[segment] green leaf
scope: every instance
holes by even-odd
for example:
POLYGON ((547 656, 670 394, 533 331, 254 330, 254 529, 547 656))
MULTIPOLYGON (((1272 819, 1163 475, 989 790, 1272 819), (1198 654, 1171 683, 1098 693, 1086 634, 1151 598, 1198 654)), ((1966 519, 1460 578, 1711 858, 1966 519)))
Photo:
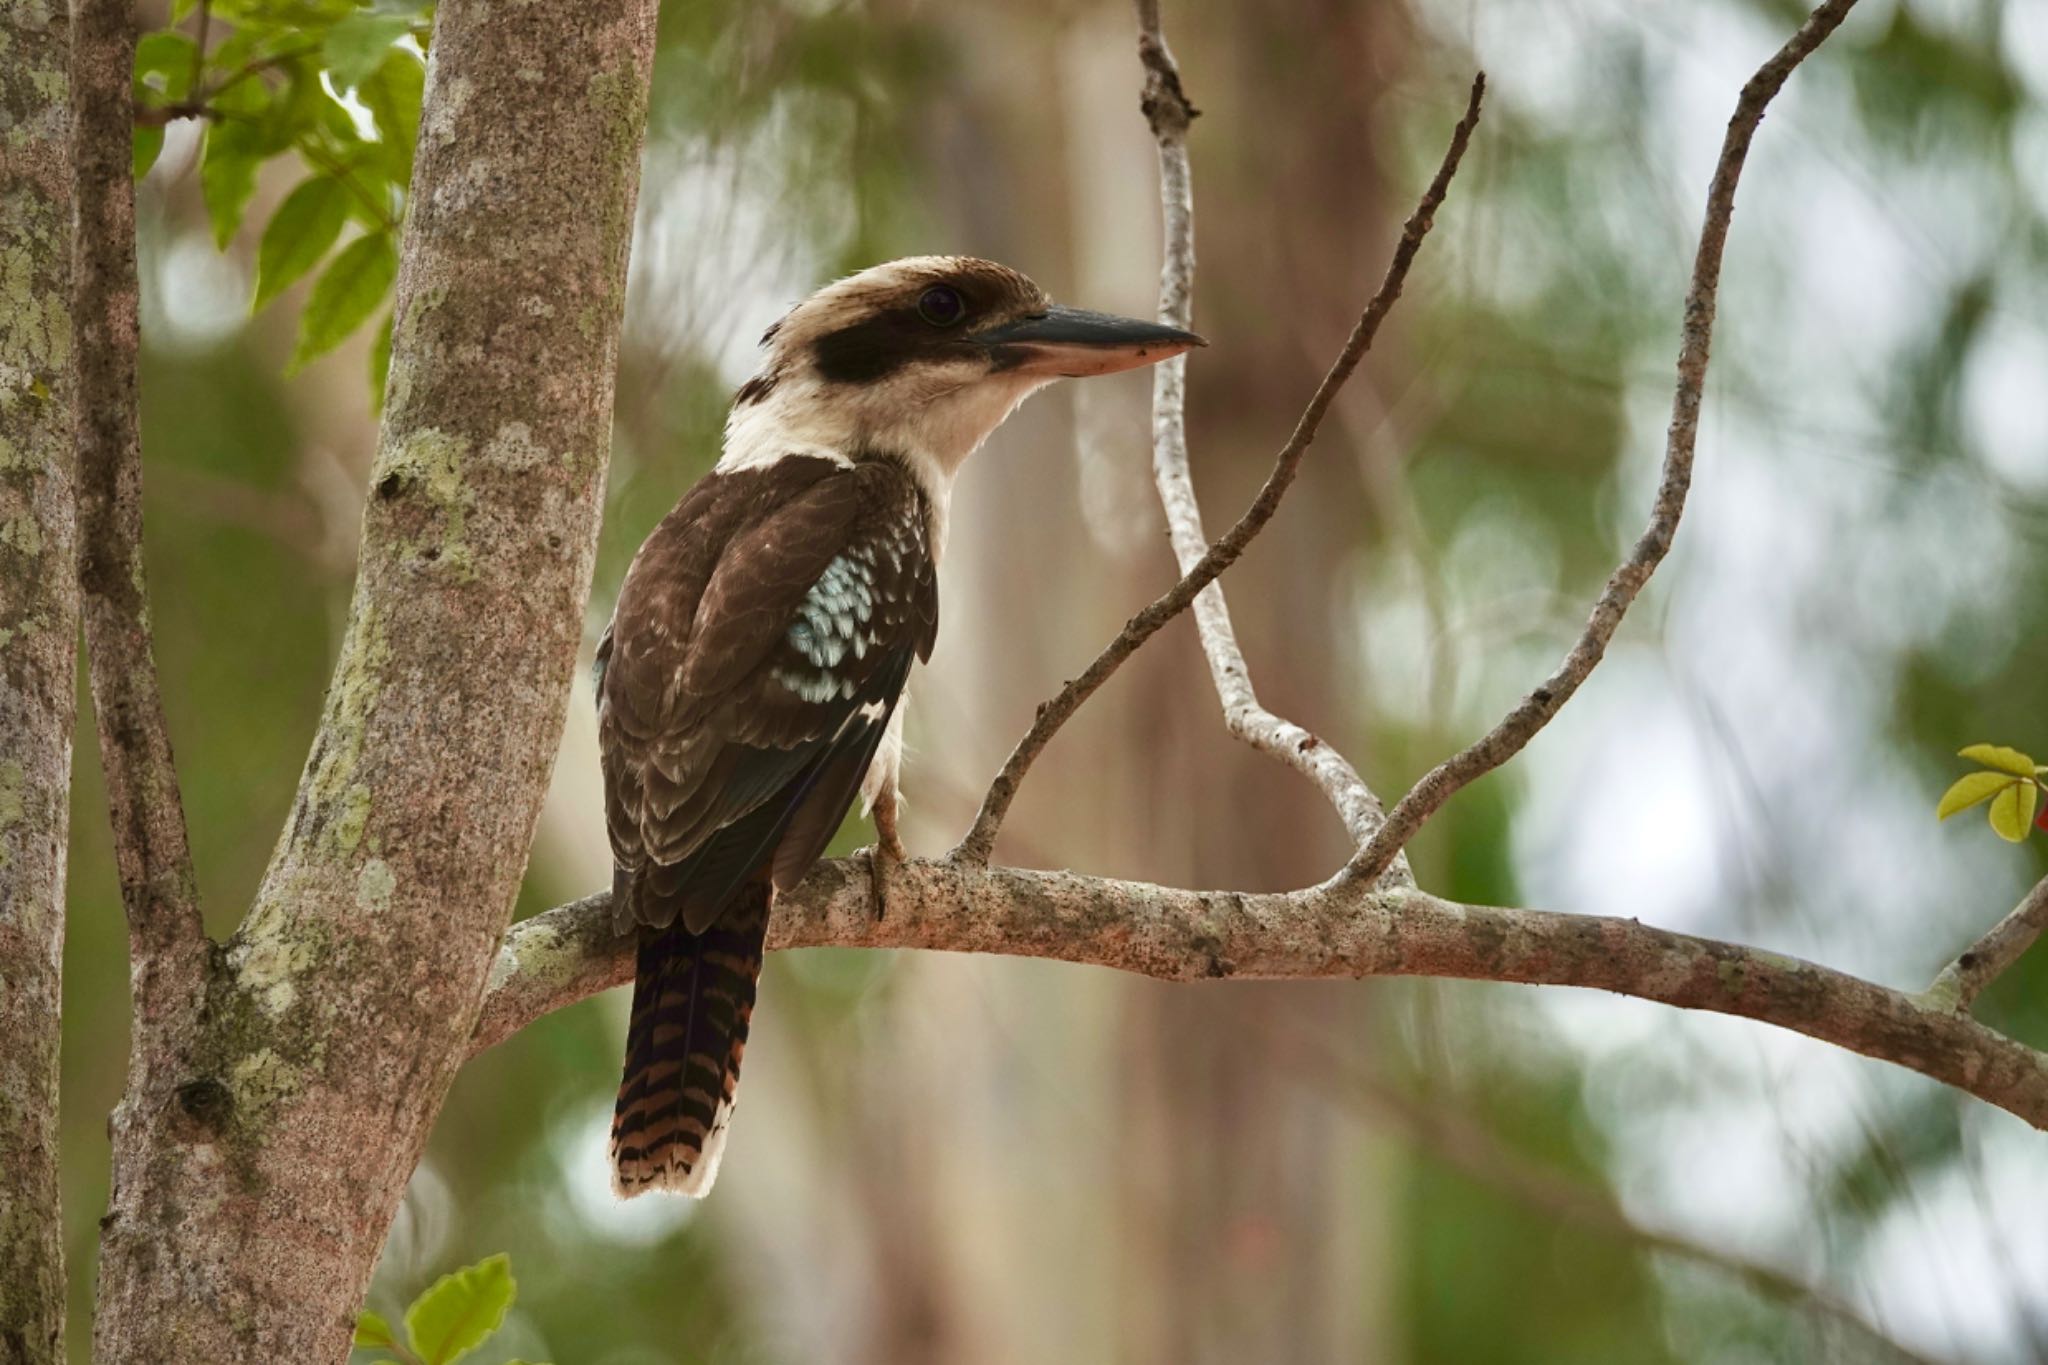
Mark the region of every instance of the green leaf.
POLYGON ((358 1348, 374 1349, 381 1348, 397 1349, 398 1344, 388 1321, 375 1312, 366 1310, 359 1315, 353 1338, 353 1345, 358 1348))
POLYGON ((197 49, 193 39, 180 32, 160 30, 145 34, 137 40, 134 76, 137 96, 146 94, 160 104, 175 104, 183 101, 189 96, 197 49))
POLYGON ((502 1253, 446 1276, 423 1293, 406 1312, 406 1325, 416 1353, 426 1365, 449 1365, 480 1344, 500 1326, 515 1297, 516 1287, 509 1268, 509 1258, 502 1253))
MULTIPOLYGON (((310 60, 298 59, 277 68, 286 74, 287 81, 269 102, 258 124, 262 149, 273 156, 293 147, 320 122, 324 107, 335 103, 321 84, 317 67, 310 60)), ((257 84, 252 80, 243 85, 257 84)))
POLYGON ((2007 841, 2017 843, 2025 841, 2034 814, 2038 795, 2037 787, 2030 781, 2012 783, 1994 796, 1989 809, 1989 821, 1994 832, 2007 841))
POLYGON ((2037 770, 2034 761, 2027 755, 2011 747, 1980 743, 1967 747, 1960 751, 1960 756, 1979 763, 1986 767, 2016 776, 2032 778, 2037 770))
POLYGON ((341 251, 316 281, 302 313, 297 346, 288 368, 294 370, 341 342, 377 309, 396 276, 397 256, 389 233, 378 232, 359 238, 341 251))
POLYGON ((2003 773, 1979 771, 1961 777, 1944 793, 1937 807, 1937 819, 1945 820, 1952 815, 1990 799, 2002 789, 2014 783, 2015 779, 2003 773))
POLYGON ((357 98, 371 111, 378 129, 379 141, 377 155, 391 179, 403 189, 409 182, 419 126, 424 76, 424 65, 407 51, 391 51, 356 91, 357 98))
POLYGON ((224 250, 235 234, 254 190, 256 173, 263 157, 250 125, 238 122, 218 122, 207 128, 200 174, 202 195, 212 224, 217 247, 224 250))
POLYGON ((384 404, 392 349, 393 313, 387 310, 373 343, 370 356, 370 378, 372 393, 372 415, 381 414, 384 404))
POLYGON ((265 229, 258 252, 258 274, 253 308, 258 309, 316 265, 334 243, 348 215, 349 191, 336 179, 318 175, 302 183, 283 201, 265 229))
POLYGON ((140 181, 153 166, 159 155, 164 141, 164 129, 160 126, 147 126, 138 124, 133 130, 132 157, 133 177, 140 181))
POLYGON ((323 55, 328 72, 336 87, 345 91, 354 89, 377 70, 393 44, 410 33, 414 22, 409 15, 358 11, 335 24, 327 33, 323 55))

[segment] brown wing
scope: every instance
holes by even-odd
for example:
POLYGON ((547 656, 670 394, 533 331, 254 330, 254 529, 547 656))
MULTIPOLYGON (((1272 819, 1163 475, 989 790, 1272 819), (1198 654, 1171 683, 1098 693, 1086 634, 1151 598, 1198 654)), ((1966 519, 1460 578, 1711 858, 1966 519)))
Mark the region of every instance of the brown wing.
POLYGON ((795 457, 761 469, 711 475, 692 490, 637 555, 600 653, 599 717, 609 831, 615 859, 615 920, 664 926, 679 917, 695 932, 713 923, 738 884, 770 858, 794 817, 811 802, 838 803, 836 812, 806 811, 807 831, 827 815, 836 827, 900 695, 912 658, 928 656, 936 631, 936 591, 921 494, 901 468, 881 460, 854 464, 795 457))

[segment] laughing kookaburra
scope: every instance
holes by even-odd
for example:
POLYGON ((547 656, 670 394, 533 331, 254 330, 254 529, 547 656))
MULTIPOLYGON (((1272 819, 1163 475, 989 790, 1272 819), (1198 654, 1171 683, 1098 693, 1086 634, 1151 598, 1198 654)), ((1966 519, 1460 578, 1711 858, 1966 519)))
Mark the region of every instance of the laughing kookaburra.
POLYGON ((881 846, 892 853, 903 690, 914 660, 928 660, 938 628, 937 564, 945 541, 950 486, 961 464, 1027 395, 1058 378, 1102 375, 1156 362, 1203 343, 1195 335, 1165 326, 1056 306, 1026 277, 1001 265, 965 257, 916 257, 875 267, 821 289, 768 330, 761 370, 737 392, 718 465, 684 495, 635 556, 596 656, 599 727, 617 928, 640 943, 626 1058, 611 1137, 617 1191, 628 1196, 656 1187, 701 1196, 713 1185, 728 1130, 773 897, 800 881, 834 835, 857 793, 872 806, 881 846))

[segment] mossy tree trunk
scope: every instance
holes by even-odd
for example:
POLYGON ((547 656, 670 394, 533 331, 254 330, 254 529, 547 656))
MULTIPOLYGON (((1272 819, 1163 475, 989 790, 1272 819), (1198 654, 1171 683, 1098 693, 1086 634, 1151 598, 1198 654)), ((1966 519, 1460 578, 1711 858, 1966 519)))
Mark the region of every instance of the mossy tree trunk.
POLYGON ((69 43, 65 12, 45 0, 0 0, 0 1040, 0 1260, 0 1365, 53 1365, 63 1359, 64 1282, 57 1151, 61 973, 78 606, 74 567, 75 499, 71 446, 70 193, 68 91, 69 43))
POLYGON ((577 6, 444 1, 438 12, 398 288, 393 360, 349 626, 294 809, 246 920, 228 943, 208 949, 191 1009, 139 1021, 135 1066, 114 1127, 114 1195, 103 1241, 94 1344, 104 1362, 339 1361, 388 1226, 468 1043, 494 953, 509 917, 556 747, 581 634, 607 463, 615 360, 654 37, 654 0, 604 0, 577 6))

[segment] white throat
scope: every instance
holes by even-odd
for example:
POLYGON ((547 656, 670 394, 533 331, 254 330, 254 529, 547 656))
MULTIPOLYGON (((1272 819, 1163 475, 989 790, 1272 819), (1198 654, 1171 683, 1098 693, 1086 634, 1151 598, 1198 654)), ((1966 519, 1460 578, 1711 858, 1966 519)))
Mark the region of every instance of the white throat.
POLYGON ((885 451, 904 458, 933 509, 932 553, 935 563, 944 550, 951 485, 960 466, 1024 399, 1049 381, 1043 376, 992 374, 977 366, 970 371, 924 366, 869 384, 827 384, 805 366, 785 369, 763 398, 735 406, 728 418, 719 470, 727 471, 764 466, 789 455, 813 456, 848 464, 863 450, 885 451))

